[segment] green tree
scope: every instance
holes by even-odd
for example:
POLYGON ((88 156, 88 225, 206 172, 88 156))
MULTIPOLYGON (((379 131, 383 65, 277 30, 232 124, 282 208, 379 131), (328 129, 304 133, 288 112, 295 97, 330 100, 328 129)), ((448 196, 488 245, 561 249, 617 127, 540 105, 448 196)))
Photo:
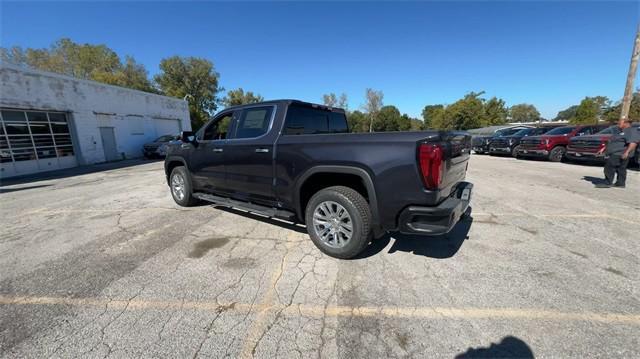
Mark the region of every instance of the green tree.
POLYGON ((408 130, 413 131, 420 131, 424 129, 424 124, 422 120, 408 116, 407 114, 403 114, 402 116, 404 120, 404 121, 408 121, 410 125, 408 130))
POLYGON ((509 111, 504 100, 494 97, 493 97, 484 103, 484 107, 483 126, 502 125, 507 123, 507 119, 509 111))
POLYGON ((443 123, 439 123, 437 128, 446 129, 464 130, 481 127, 483 123, 482 119, 484 115, 484 102, 480 97, 484 92, 470 92, 463 98, 446 107, 444 114, 443 123))
POLYGON ((147 71, 142 64, 138 64, 132 57, 126 56, 124 64, 116 53, 105 45, 79 44, 67 38, 63 38, 53 43, 49 49, 38 49, 28 48, 24 51, 21 47, 4 48, 0 49, 0 58, 4 61, 21 66, 26 66, 37 69, 105 83, 150 92, 157 92, 148 77, 147 71))
POLYGON ((578 106, 574 117, 570 119, 570 123, 575 124, 593 124, 597 123, 599 119, 600 109, 599 103, 593 98, 589 97, 585 97, 578 106))
POLYGON ((406 115, 401 115, 400 111, 394 106, 387 105, 381 108, 373 124, 373 130, 377 132, 396 131, 408 131, 411 127, 411 122, 410 118, 406 115))
POLYGON ((250 91, 244 92, 243 88, 239 88, 234 90, 229 90, 224 98, 223 97, 222 104, 226 107, 235 106, 239 105, 255 103, 264 101, 263 97, 250 91))
POLYGON ((187 98, 189 105, 192 127, 196 129, 203 125, 217 108, 216 101, 216 96, 220 90, 218 86, 219 75, 215 70, 212 62, 202 58, 173 56, 168 58, 163 59, 160 63, 160 73, 155 76, 155 80, 166 95, 181 98, 187 98))
POLYGON ((130 88, 153 93, 160 93, 152 84, 148 77, 148 73, 142 64, 137 63, 134 58, 126 55, 125 62, 122 68, 112 73, 110 72, 97 72, 92 75, 92 80, 123 87, 130 88))
POLYGON ((576 111, 578 107, 577 105, 573 105, 563 110, 559 111, 555 118, 553 119, 556 121, 568 121, 575 117, 576 111))
POLYGON ((522 104, 518 104, 511 107, 509 111, 509 114, 512 122, 534 122, 540 120, 540 114, 534 105, 524 103, 522 104))
MULTIPOLYGON (((621 112, 621 103, 617 102, 615 105, 611 105, 603 111, 602 119, 609 122, 615 122, 619 120, 621 112)), ((630 107, 629 116, 632 120, 636 121, 640 121, 640 88, 633 93, 630 107)))
POLYGON ((369 129, 369 121, 368 117, 365 113, 355 110, 357 111, 349 112, 347 114, 347 119, 349 127, 351 132, 367 132, 369 129))
POLYGON ((440 104, 436 105, 426 105, 422 111, 423 125, 423 129, 434 128, 434 121, 436 121, 443 116, 445 106, 440 104))

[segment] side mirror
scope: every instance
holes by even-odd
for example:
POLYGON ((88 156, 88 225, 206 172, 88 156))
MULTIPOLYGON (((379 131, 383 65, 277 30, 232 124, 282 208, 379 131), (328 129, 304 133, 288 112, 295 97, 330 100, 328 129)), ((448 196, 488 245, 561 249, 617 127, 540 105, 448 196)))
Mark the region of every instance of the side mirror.
POLYGON ((194 132, 190 131, 182 131, 181 135, 180 136, 181 141, 185 142, 186 143, 194 143, 195 141, 195 136, 194 132))

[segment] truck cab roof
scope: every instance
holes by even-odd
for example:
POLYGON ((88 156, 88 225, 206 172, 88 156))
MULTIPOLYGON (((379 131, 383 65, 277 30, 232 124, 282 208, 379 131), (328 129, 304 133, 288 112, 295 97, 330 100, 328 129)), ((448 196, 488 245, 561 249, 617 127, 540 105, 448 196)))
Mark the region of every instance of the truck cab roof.
POLYGON ((276 100, 271 100, 253 103, 240 105, 231 106, 223 109, 220 112, 232 110, 236 110, 251 107, 266 105, 288 105, 295 104, 303 106, 307 106, 331 111, 345 113, 345 109, 334 107, 330 107, 325 105, 313 103, 292 99, 274 99, 276 100))

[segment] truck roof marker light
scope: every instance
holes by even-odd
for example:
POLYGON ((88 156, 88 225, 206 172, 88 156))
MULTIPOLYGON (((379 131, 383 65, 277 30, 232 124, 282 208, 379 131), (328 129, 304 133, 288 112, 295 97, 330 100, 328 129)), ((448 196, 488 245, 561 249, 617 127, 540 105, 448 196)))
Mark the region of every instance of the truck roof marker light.
POLYGON ((443 149, 441 145, 423 143, 419 145, 418 154, 419 165, 425 187, 430 190, 435 190, 439 188, 442 180, 444 167, 443 162, 443 149))

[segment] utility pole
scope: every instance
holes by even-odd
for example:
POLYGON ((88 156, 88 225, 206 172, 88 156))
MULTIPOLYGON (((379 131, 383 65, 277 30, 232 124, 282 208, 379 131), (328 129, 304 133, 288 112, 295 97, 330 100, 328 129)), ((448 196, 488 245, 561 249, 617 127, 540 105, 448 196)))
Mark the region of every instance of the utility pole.
POLYGON ((633 95, 633 85, 637 70, 638 65, 638 61, 640 57, 640 23, 637 30, 633 49, 628 74, 622 105, 621 114, 621 118, 627 118, 629 114, 630 107, 633 95))

